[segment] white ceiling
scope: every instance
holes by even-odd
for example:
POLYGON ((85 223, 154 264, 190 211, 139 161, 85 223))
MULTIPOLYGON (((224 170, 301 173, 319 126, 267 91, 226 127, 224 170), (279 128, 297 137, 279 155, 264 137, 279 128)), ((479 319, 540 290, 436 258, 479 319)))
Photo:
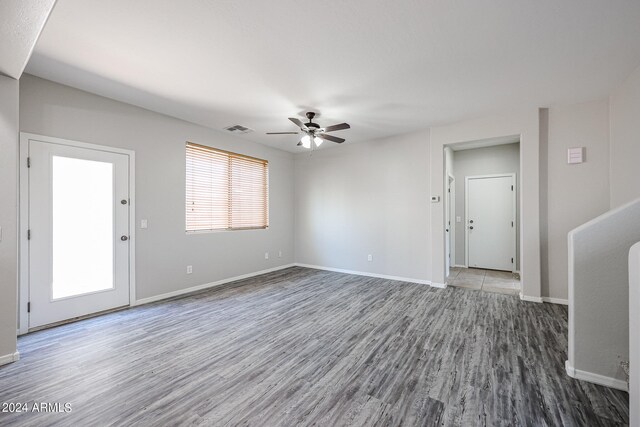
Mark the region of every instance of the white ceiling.
POLYGON ((26 65, 38 38, 55 3, 55 0, 0 0, 0 73, 15 79, 19 79, 26 65))
POLYGON ((297 136, 266 136, 263 132, 296 130, 287 118, 311 109, 320 113, 317 121, 323 126, 346 121, 353 129, 334 133, 352 142, 420 130, 429 126, 487 114, 504 109, 580 102, 604 97, 640 64, 640 0, 482 0, 437 1, 433 0, 329 0, 319 1, 297 0, 258 1, 238 0, 59 0, 26 69, 32 74, 214 128, 240 124, 256 130, 241 137, 296 152, 297 136))

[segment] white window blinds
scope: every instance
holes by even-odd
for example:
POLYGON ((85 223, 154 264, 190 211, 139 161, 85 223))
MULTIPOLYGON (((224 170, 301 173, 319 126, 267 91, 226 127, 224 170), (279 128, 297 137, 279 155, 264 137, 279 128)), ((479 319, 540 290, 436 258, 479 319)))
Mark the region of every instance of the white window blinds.
POLYGON ((223 230, 236 230, 268 227, 268 161, 212 148, 188 142, 186 146, 186 231, 223 230))

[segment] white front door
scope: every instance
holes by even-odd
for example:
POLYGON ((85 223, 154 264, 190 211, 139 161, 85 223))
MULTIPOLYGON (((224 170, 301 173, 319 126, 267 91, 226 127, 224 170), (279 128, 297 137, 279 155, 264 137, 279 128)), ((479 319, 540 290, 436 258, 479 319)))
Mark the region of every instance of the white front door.
POLYGON ((129 305, 129 155, 29 139, 28 200, 29 256, 29 327, 32 328, 123 306, 129 305))
POLYGON ((468 267, 513 271, 515 264, 515 175, 505 175, 503 176, 468 177, 466 188, 467 214, 467 235, 468 267))

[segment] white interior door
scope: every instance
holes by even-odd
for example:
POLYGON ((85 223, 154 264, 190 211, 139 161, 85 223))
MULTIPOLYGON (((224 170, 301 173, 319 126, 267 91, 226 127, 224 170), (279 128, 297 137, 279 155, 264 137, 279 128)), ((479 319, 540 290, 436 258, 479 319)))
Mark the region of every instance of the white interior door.
POLYGON ((129 304, 129 155, 54 143, 29 140, 28 198, 29 256, 29 327, 32 328, 127 305, 129 304))
POLYGON ((466 188, 467 254, 469 267, 514 271, 515 245, 515 175, 476 177, 468 177, 466 188))

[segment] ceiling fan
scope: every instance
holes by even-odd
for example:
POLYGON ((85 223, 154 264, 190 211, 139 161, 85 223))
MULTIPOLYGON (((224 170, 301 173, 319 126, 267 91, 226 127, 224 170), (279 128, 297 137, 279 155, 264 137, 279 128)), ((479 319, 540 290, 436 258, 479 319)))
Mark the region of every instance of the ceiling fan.
POLYGON ((318 148, 322 143, 325 140, 337 143, 341 143, 345 141, 345 139, 326 134, 326 133, 340 130, 349 129, 350 125, 346 123, 337 124, 323 128, 312 121, 316 114, 313 112, 307 112, 305 116, 309 119, 309 123, 303 123, 299 118, 289 118, 289 120, 298 126, 301 130, 301 132, 267 132, 267 135, 288 134, 304 134, 303 136, 297 145, 306 148, 311 148, 312 141, 318 148))

